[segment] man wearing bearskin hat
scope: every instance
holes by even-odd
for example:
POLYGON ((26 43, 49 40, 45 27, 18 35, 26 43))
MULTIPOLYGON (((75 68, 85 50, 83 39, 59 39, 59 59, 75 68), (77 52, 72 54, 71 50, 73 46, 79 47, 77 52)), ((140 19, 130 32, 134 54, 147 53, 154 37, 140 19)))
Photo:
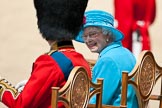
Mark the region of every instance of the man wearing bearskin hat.
MULTIPOLYGON (((42 36, 49 44, 51 48, 50 52, 39 56, 34 63, 30 78, 28 80, 22 92, 18 92, 15 88, 4 79, 0 78, 0 101, 4 104, 10 108, 51 108, 51 86, 63 87, 67 80, 70 73, 74 66, 83 66, 88 72, 90 77, 90 68, 88 64, 84 58, 81 54, 75 51, 72 41, 78 33, 82 26, 83 20, 84 12, 86 8, 88 0, 34 0, 34 5, 36 10, 37 20, 38 27, 42 36)), ((58 104, 58 108, 63 108, 62 104, 58 104)))

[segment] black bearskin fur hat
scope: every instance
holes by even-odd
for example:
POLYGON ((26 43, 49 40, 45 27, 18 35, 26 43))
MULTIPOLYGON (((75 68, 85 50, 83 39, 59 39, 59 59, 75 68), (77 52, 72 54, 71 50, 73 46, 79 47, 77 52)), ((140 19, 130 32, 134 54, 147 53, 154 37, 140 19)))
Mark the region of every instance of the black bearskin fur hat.
POLYGON ((69 40, 74 39, 78 34, 82 26, 83 22, 83 18, 85 10, 87 6, 88 0, 34 0, 34 4, 36 11, 38 22, 38 27, 44 39, 45 38, 47 40, 57 40, 55 41, 69 40))

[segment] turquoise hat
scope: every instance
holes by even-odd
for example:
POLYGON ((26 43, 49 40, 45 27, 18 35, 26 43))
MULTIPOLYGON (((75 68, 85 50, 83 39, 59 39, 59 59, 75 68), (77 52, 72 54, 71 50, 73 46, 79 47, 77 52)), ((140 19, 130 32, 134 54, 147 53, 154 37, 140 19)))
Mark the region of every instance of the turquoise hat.
POLYGON ((124 36, 120 31, 115 28, 114 27, 114 18, 111 14, 104 11, 98 10, 92 10, 85 12, 85 15, 86 19, 84 24, 83 27, 83 28, 78 35, 75 40, 80 42, 84 42, 83 37, 82 39, 83 29, 90 26, 92 26, 103 27, 108 30, 109 30, 113 33, 115 37, 115 41, 120 41, 122 40, 124 36))

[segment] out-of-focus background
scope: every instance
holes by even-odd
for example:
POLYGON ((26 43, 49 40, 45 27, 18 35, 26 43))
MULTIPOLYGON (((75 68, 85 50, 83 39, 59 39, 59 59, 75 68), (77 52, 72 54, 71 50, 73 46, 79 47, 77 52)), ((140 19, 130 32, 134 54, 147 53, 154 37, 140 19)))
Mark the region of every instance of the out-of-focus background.
MULTIPOLYGON (((32 64, 39 55, 44 53, 48 51, 49 47, 46 41, 42 39, 37 27, 37 24, 35 10, 33 4, 33 0, 1 0, 0 7, 1 7, 0 12, 0 76, 6 79, 14 85, 15 85, 22 80, 27 79, 29 78, 32 67, 32 64)), ((157 15, 154 23, 149 27, 151 38, 151 46, 157 62, 162 65, 162 49, 161 45, 162 37, 162 29, 161 31, 162 25, 162 14, 160 4, 162 4, 162 0, 156 0, 157 8, 157 15)), ((109 12, 113 14, 114 12, 114 7, 113 0, 90 0, 88 5, 87 10, 96 9, 101 9, 109 12)), ((85 58, 90 59, 96 60, 98 55, 96 54, 92 54, 84 44, 80 43, 74 41, 75 46, 77 51, 81 52, 85 57, 85 58)), ((153 102, 152 103, 149 108, 157 108, 157 103, 153 102)), ((0 103, 0 108, 7 108, 6 106, 0 103)), ((155 87, 155 92, 159 90, 158 85, 156 89, 155 87)))

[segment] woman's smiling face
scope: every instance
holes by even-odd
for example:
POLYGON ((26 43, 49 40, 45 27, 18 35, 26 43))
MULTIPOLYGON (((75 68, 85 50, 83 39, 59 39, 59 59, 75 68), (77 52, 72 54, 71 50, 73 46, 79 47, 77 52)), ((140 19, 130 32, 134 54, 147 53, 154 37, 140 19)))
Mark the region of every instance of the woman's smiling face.
POLYGON ((84 41, 87 46, 90 50, 91 52, 100 53, 108 44, 108 42, 106 41, 108 38, 108 36, 103 34, 102 29, 98 27, 88 27, 84 29, 83 38, 84 41))

